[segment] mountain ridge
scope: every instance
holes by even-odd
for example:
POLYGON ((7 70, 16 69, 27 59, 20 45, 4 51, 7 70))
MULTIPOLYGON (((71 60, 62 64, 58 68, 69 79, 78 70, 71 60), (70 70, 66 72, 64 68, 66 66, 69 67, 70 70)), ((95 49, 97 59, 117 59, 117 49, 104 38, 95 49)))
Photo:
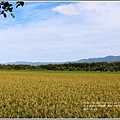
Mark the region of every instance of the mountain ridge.
POLYGON ((90 62, 88 63, 95 62, 109 62, 107 63, 114 62, 120 62, 120 56, 113 56, 112 55, 104 57, 94 58, 83 59, 76 61, 81 63, 82 62, 90 62))
POLYGON ((116 56, 110 55, 111 56, 102 57, 94 58, 82 59, 75 61, 60 62, 26 62, 22 61, 10 62, 5 63, 5 64, 16 65, 22 64, 23 65, 31 65, 35 66, 40 65, 55 64, 59 64, 70 63, 82 63, 86 62, 90 63, 95 62, 109 62, 107 63, 114 62, 120 62, 120 56, 116 56))

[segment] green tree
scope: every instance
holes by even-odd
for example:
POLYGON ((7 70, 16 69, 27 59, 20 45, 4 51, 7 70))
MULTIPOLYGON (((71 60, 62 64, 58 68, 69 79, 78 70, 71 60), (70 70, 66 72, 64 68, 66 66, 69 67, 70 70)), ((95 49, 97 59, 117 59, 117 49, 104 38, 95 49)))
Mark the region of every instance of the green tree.
MULTIPOLYGON (((13 12, 13 4, 12 4, 7 1, 5 2, 6 1, 1 1, 0 4, 0 15, 3 15, 5 19, 7 17, 7 13, 10 13, 13 18, 15 18, 15 15, 11 12, 13 12)), ((16 2, 16 8, 18 8, 20 6, 24 6, 24 2, 23 1, 20 1, 16 2)))

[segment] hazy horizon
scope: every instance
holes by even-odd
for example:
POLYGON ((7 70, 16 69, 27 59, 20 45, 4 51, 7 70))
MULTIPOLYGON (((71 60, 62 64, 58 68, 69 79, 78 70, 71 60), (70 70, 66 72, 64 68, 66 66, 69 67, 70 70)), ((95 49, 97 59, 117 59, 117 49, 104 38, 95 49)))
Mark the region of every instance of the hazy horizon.
MULTIPOLYGON (((120 39, 119 41, 120 36, 119 32, 120 26, 120 2, 105 2, 101 1, 97 2, 82 2, 84 1, 78 2, 29 2, 25 1, 25 5, 16 9, 12 12, 16 15, 14 20, 9 14, 7 14, 8 18, 4 18, 1 14, 0 19, 1 26, 0 27, 0 37, 1 35, 0 42, 1 42, 0 47, 0 63, 13 62, 19 61, 32 62, 57 62, 74 61, 82 59, 103 57, 110 56, 108 55, 119 56, 120 54, 120 39)), ((16 2, 11 2, 14 3, 16 2)))

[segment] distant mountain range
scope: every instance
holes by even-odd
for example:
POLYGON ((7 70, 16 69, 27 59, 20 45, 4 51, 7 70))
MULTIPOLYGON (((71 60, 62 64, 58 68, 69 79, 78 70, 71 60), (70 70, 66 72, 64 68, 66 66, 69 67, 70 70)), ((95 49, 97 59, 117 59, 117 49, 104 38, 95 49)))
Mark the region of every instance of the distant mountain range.
POLYGON ((31 65, 35 66, 40 65, 55 64, 59 64, 70 63, 82 63, 86 62, 90 63, 95 62, 109 62, 107 63, 114 62, 120 62, 120 56, 108 56, 104 57, 94 58, 83 59, 76 61, 62 62, 20 62, 22 61, 18 62, 9 62, 4 64, 9 64, 13 65, 11 64, 18 65, 20 64, 25 65, 31 65))
POLYGON ((15 62, 8 62, 4 64, 17 65, 21 65, 19 64, 26 65, 30 65, 34 66, 41 65, 54 64, 64 64, 66 62, 24 62, 19 61, 15 62))
POLYGON ((94 62, 109 62, 107 63, 114 62, 120 62, 120 56, 107 56, 105 57, 96 58, 82 59, 77 61, 78 63, 87 62, 91 63, 94 62))

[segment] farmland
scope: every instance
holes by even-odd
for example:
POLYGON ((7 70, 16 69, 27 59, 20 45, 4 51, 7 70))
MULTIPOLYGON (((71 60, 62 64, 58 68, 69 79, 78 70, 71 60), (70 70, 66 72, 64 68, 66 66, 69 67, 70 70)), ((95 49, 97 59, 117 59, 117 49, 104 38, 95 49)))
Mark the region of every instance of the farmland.
POLYGON ((5 71, 0 71, 0 108, 2 111, 0 114, 0 118, 119 118, 120 116, 120 74, 111 73, 91 72, 36 72, 23 72, 9 71, 11 72, 5 71))

